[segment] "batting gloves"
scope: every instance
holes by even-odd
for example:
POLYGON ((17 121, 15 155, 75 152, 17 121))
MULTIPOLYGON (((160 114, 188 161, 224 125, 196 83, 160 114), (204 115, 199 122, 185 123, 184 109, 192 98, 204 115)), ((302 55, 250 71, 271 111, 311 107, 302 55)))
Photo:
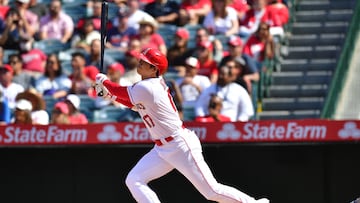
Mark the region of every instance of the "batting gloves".
POLYGON ((106 80, 108 80, 108 78, 105 74, 101 73, 99 73, 97 74, 95 80, 96 78, 96 83, 99 84, 104 84, 102 83, 106 80))

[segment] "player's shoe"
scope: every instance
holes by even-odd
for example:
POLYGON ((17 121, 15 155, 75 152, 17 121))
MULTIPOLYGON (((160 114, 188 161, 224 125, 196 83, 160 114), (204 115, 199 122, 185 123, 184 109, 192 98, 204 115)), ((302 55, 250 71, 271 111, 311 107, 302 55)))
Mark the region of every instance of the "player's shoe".
POLYGON ((262 198, 258 200, 256 200, 256 203, 270 203, 270 200, 266 198, 262 198))

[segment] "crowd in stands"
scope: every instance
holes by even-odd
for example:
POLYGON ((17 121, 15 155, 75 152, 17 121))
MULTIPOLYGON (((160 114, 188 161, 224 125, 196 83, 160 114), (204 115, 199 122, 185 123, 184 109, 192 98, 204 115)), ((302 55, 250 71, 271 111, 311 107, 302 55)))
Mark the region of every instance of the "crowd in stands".
POLYGON ((194 120, 203 122, 224 121, 247 121, 256 118, 258 98, 258 88, 261 72, 265 69, 264 61, 275 57, 277 46, 285 32, 283 27, 289 22, 289 10, 286 1, 280 0, 110 0, 109 5, 105 56, 102 64, 100 60, 101 50, 101 0, 9 0, 0 0, 0 124, 78 124, 108 121, 99 119, 99 112, 113 113, 117 109, 129 114, 122 114, 113 121, 135 121, 139 118, 120 104, 97 97, 93 87, 96 74, 102 71, 107 74, 111 81, 124 85, 132 85, 141 79, 136 71, 139 53, 144 49, 149 47, 158 49, 168 57, 169 64, 168 71, 163 75, 183 120, 188 121, 194 120))

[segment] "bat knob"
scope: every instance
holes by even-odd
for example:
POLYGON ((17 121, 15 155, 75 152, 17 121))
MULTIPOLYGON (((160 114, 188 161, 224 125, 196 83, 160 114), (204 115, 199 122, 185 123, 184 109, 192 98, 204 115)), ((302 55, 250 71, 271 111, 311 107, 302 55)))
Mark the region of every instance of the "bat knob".
POLYGON ((103 91, 99 92, 98 95, 99 97, 103 97, 104 94, 103 91))

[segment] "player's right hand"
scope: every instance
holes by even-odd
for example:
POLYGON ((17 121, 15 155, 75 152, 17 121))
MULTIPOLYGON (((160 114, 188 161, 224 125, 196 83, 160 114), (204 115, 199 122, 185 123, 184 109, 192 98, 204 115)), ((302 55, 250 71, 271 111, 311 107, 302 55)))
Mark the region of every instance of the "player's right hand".
POLYGON ((106 80, 108 80, 108 78, 105 74, 101 73, 99 73, 97 74, 95 80, 96 78, 96 83, 99 84, 104 84, 102 83, 106 80))

